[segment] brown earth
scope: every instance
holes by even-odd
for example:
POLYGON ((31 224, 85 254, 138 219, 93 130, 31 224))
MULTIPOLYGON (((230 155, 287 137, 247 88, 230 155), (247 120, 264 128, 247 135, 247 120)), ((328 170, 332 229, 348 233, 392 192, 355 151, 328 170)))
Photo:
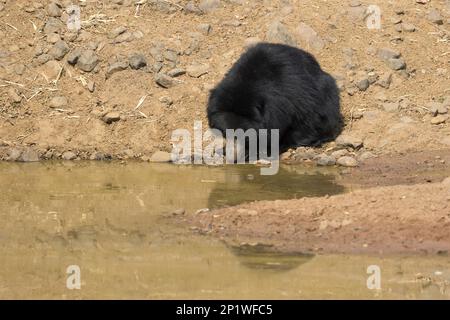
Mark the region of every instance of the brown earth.
POLYGON ((64 152, 71 151, 63 158, 70 159, 101 158, 106 155, 115 158, 149 158, 156 150, 171 151, 170 138, 172 130, 178 128, 192 129, 194 120, 203 120, 206 128, 205 109, 208 93, 245 49, 245 45, 259 40, 295 44, 314 53, 325 70, 335 75, 342 89, 342 108, 347 125, 344 133, 362 140, 365 146, 358 153, 369 150, 377 154, 387 154, 425 150, 437 150, 450 147, 450 128, 445 113, 433 118, 431 101, 438 103, 444 113, 450 103, 449 40, 450 1, 431 1, 424 5, 408 0, 391 2, 381 1, 288 1, 204 0, 200 1, 162 0, 135 1, 127 0, 103 1, 72 1, 81 7, 82 29, 77 33, 66 29, 67 8, 71 1, 55 1, 33 2, 21 0, 0 0, 0 159, 25 160, 40 158, 60 158, 64 152), (72 66, 67 61, 76 49, 93 51, 98 60, 92 71, 79 65, 72 66), (377 49, 389 48, 400 53, 406 64, 406 70, 393 71, 377 54, 377 49), (366 24, 366 9, 369 4, 379 5, 382 15, 382 29, 369 31, 366 24), (172 79, 173 86, 167 89, 155 84, 156 76, 168 73, 177 67, 188 73, 172 79), (128 57, 140 53, 148 65, 136 71, 128 66, 128 57), (116 62, 125 63, 124 69, 107 77, 107 69, 116 62), (67 48, 59 56, 52 43, 60 38, 67 48), (20 157, 21 151, 31 149, 35 154, 20 157), (438 9, 438 20, 428 16, 438 9), (366 79, 373 83, 366 89, 366 79))
POLYGON ((233 245, 262 247, 271 250, 301 253, 361 253, 365 254, 432 253, 447 254, 450 249, 450 182, 447 178, 444 182, 424 185, 382 187, 358 190, 347 194, 327 197, 256 202, 195 215, 193 223, 201 232, 214 235, 233 245))

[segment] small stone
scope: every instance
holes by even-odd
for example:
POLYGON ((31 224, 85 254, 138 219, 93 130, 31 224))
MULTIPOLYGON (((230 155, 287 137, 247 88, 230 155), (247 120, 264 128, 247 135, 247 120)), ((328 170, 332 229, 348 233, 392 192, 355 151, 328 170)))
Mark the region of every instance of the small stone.
POLYGON ((119 26, 114 29, 108 34, 108 38, 110 39, 114 39, 120 35, 125 33, 127 30, 128 29, 124 26, 119 26))
POLYGON ((186 71, 189 76, 194 78, 198 78, 205 74, 207 74, 209 70, 209 65, 207 64, 194 64, 187 67, 186 71))
POLYGON ((116 122, 120 120, 120 113, 115 111, 111 112, 108 112, 108 113, 104 115, 102 119, 105 123, 110 124, 114 122, 116 122))
POLYGON ((397 51, 389 48, 380 48, 382 49, 378 49, 377 54, 378 58, 385 61, 390 60, 388 59, 398 58, 401 56, 400 52, 397 51))
POLYGON ((332 152, 331 156, 335 158, 336 159, 340 158, 344 156, 348 155, 349 152, 345 149, 340 149, 342 150, 339 150, 332 152))
POLYGON ((401 70, 406 68, 406 64, 404 60, 402 58, 398 58, 398 59, 393 58, 388 60, 387 61, 387 65, 392 69, 398 71, 396 70, 401 70))
POLYGON ((68 104, 67 98, 63 96, 56 96, 58 97, 53 97, 50 101, 50 107, 53 108, 63 108, 67 106, 68 104))
POLYGON ((220 8, 220 0, 202 0, 199 5, 198 7, 202 12, 207 13, 211 12, 219 8, 220 8))
POLYGON ((181 209, 177 209, 171 212, 172 215, 177 216, 186 214, 185 213, 185 209, 183 208, 179 208, 181 209))
POLYGON ((270 25, 266 34, 266 40, 269 42, 280 43, 292 46, 296 46, 298 44, 297 43, 295 39, 291 34, 285 25, 283 24, 279 21, 275 21, 270 25))
POLYGON ((91 93, 95 91, 95 82, 91 80, 89 82, 88 80, 87 87, 87 88, 91 93))
POLYGON ((81 53, 81 54, 78 59, 77 63, 77 67, 86 72, 91 72, 97 65, 99 61, 98 57, 94 51, 92 50, 86 50, 81 53))
POLYGON ((141 54, 132 54, 129 58, 129 63, 131 68, 135 70, 137 70, 147 66, 147 62, 145 56, 141 54))
POLYGON ((317 33, 312 27, 302 22, 301 22, 297 30, 302 41, 306 43, 311 49, 318 51, 324 48, 325 46, 325 42, 317 33))
POLYGON ((389 88, 392 81, 392 73, 390 72, 386 72, 382 74, 376 83, 378 85, 382 87, 387 89, 389 88))
POLYGON ((176 81, 171 77, 166 74, 162 73, 159 73, 155 75, 155 82, 159 85, 164 88, 170 88, 176 85, 176 81))
POLYGON ((52 55, 54 59, 59 60, 63 59, 65 55, 69 52, 70 49, 66 42, 60 40, 58 41, 57 41, 51 49, 50 48, 49 54, 52 55))
POLYGON ((426 105, 432 115, 435 116, 439 114, 445 114, 448 112, 447 107, 446 108, 443 104, 436 102, 431 102, 426 105))
POLYGON ((62 159, 65 160, 73 160, 77 158, 77 156, 74 152, 70 151, 67 151, 62 154, 62 159))
POLYGON ((437 116, 432 118, 430 122, 432 123, 430 124, 437 125, 442 124, 446 122, 448 120, 448 116, 444 115, 439 115, 437 116))
POLYGON ((212 29, 210 24, 204 23, 197 25, 197 30, 201 33, 205 35, 209 35, 212 29))
POLYGON ((61 38, 59 34, 55 33, 52 33, 47 35, 47 42, 50 43, 55 44, 56 42, 61 40, 61 38))
POLYGON ((410 23, 402 23, 401 27, 403 31, 408 32, 414 32, 416 29, 415 25, 414 25, 410 23))
POLYGON ((106 72, 106 77, 107 79, 113 75, 114 73, 122 71, 127 69, 129 65, 129 62, 127 61, 119 61, 114 63, 109 66, 106 72))
POLYGON ((350 147, 356 149, 358 149, 362 147, 363 145, 363 141, 360 139, 359 138, 344 134, 341 134, 336 140, 336 145, 340 147, 350 147))
POLYGON ((326 155, 327 154, 319 154, 321 155, 317 156, 317 165, 320 166, 332 166, 336 164, 336 160, 334 157, 326 155))
POLYGON ((82 53, 82 50, 79 48, 77 48, 75 49, 67 55, 67 62, 72 65, 75 65, 77 62, 82 53))
POLYGON ((434 9, 431 9, 427 16, 427 19, 431 22, 438 25, 442 25, 443 23, 443 19, 438 9, 432 8, 434 9))
POLYGON ((186 70, 185 70, 181 68, 175 68, 171 70, 166 73, 171 77, 176 77, 186 74, 186 70))
POLYGON ((363 78, 358 79, 355 84, 356 84, 357 88, 361 91, 365 91, 369 88, 370 84, 369 79, 367 77, 363 77, 363 78))
POLYGON ((29 149, 28 149, 23 152, 18 160, 22 162, 35 162, 39 161, 39 156, 37 152, 33 150, 29 149))
POLYGON ((341 166, 348 167, 354 167, 358 166, 358 161, 352 157, 348 156, 343 156, 345 157, 342 157, 337 160, 337 164, 341 166))
POLYGON ((191 13, 194 14, 199 15, 203 14, 202 10, 199 9, 193 1, 189 1, 184 7, 184 11, 187 13, 191 13))
POLYGON ((21 151, 15 148, 12 148, 8 150, 8 156, 6 160, 9 161, 18 161, 22 153, 21 151))
POLYGON ((64 23, 59 19, 57 18, 52 17, 48 19, 44 27, 44 33, 48 35, 48 34, 55 33, 60 33, 65 27, 64 23))
POLYGON ((170 153, 162 151, 156 151, 150 158, 150 162, 170 162, 172 161, 170 153))
POLYGON ((392 113, 393 112, 398 112, 400 110, 400 106, 398 102, 386 102, 388 103, 383 103, 382 106, 385 111, 388 112, 392 113))
POLYGON ((60 17, 62 13, 62 12, 61 8, 59 4, 55 2, 51 2, 47 7, 47 12, 49 16, 54 17, 60 17))

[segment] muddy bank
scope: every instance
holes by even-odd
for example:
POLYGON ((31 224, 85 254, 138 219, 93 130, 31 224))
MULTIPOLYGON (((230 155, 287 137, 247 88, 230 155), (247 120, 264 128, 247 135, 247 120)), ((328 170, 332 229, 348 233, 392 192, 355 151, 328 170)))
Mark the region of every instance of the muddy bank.
POLYGON ((328 197, 306 198, 286 201, 258 202, 223 209, 194 216, 192 222, 200 232, 212 235, 223 239, 230 244, 250 245, 266 245, 272 250, 290 252, 317 253, 381 253, 385 254, 404 253, 430 253, 447 254, 450 249, 450 181, 448 179, 441 183, 426 184, 409 186, 394 186, 363 189, 346 194, 328 197))

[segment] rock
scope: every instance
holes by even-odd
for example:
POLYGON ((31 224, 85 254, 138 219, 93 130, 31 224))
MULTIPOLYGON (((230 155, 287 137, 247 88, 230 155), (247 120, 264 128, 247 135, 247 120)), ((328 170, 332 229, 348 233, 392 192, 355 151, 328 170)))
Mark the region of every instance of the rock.
POLYGON ((202 12, 207 13, 211 12, 219 8, 220 8, 221 2, 220 4, 220 0, 202 0, 199 5, 198 7, 202 12))
POLYGON ((210 24, 204 23, 202 23, 197 26, 197 30, 204 35, 209 35, 212 29, 210 24))
POLYGON ((350 147, 354 149, 358 149, 362 147, 363 146, 363 142, 361 139, 344 134, 341 134, 336 140, 336 145, 339 147, 350 147))
POLYGON ((313 28, 306 24, 302 22, 301 22, 297 30, 299 34, 300 38, 310 49, 318 51, 324 48, 325 46, 325 42, 317 33, 313 28))
POLYGON ((445 114, 448 112, 447 107, 446 108, 443 104, 436 102, 431 102, 426 105, 426 107, 434 117, 435 116, 439 114, 445 114))
POLYGON ((184 7, 184 11, 187 13, 193 13, 191 14, 201 15, 203 13, 202 10, 199 9, 193 1, 189 1, 184 7))
POLYGON ((8 161, 18 161, 22 153, 21 151, 15 148, 12 148, 8 150, 8 157, 5 159, 8 161))
POLYGON ((387 65, 392 69, 398 71, 396 70, 401 70, 406 68, 406 64, 402 58, 398 58, 398 59, 393 58, 388 60, 387 61, 387 65))
POLYGON ((360 91, 365 91, 369 88, 370 84, 369 79, 367 77, 363 77, 357 80, 356 80, 355 84, 360 91))
POLYGON ((337 164, 341 166, 348 167, 354 167, 358 166, 358 161, 352 157, 348 156, 343 156, 345 157, 342 157, 337 160, 337 164))
POLYGON ((382 106, 385 111, 388 112, 392 113, 393 112, 398 112, 400 108, 400 106, 398 102, 389 102, 387 103, 383 103, 382 106))
POLYGON ((104 115, 102 119, 105 123, 110 124, 114 122, 116 122, 120 120, 120 113, 115 111, 111 111, 113 112, 108 112, 108 113, 104 115))
POLYGON ((386 72, 381 75, 376 83, 378 85, 382 87, 387 89, 389 88, 392 81, 392 73, 390 72, 386 72))
POLYGON ((427 19, 431 22, 438 25, 442 25, 443 23, 443 19, 438 9, 432 8, 434 9, 431 9, 427 16, 427 19))
POLYGON ((185 70, 181 68, 175 68, 171 70, 166 73, 171 77, 176 77, 186 74, 186 70, 185 70))
POLYGON ((444 115, 439 115, 437 116, 432 118, 430 122, 432 123, 430 124, 437 125, 442 124, 446 122, 448 120, 448 116, 444 115))
POLYGON ((59 34, 55 33, 52 33, 47 35, 47 42, 50 43, 55 44, 56 42, 61 40, 61 38, 59 34))
POLYGON ((345 149, 340 149, 342 150, 339 150, 332 152, 331 156, 335 158, 336 159, 337 159, 344 156, 348 155, 349 152, 345 149))
POLYGON ((50 17, 60 17, 62 13, 62 11, 60 5, 56 2, 51 2, 47 7, 47 12, 50 17))
POLYGON ((189 76, 194 78, 198 78, 205 74, 207 74, 210 68, 208 64, 194 64, 187 67, 186 71, 189 76))
POLYGON ((182 215, 184 215, 186 211, 185 210, 184 208, 179 208, 181 209, 177 209, 171 212, 171 215, 177 216, 182 215))
POLYGON ((300 147, 295 150, 294 157, 295 160, 311 160, 315 158, 317 156, 315 151, 313 149, 309 149, 304 147, 300 147))
POLYGON ((119 26, 114 29, 108 34, 108 38, 110 39, 114 39, 118 37, 119 35, 124 34, 127 30, 128 29, 124 26, 119 26))
POLYGON ((59 60, 63 59, 65 55, 69 52, 70 49, 66 42, 59 40, 54 45, 50 50, 49 53, 54 59, 59 60))
POLYGON ((162 151, 156 151, 150 158, 150 162, 170 162, 172 161, 170 153, 162 151))
POLYGON ((99 61, 98 57, 94 51, 89 49, 90 50, 84 50, 79 57, 77 63, 77 67, 82 70, 86 72, 90 72, 94 70, 94 69, 97 65, 99 61))
POLYGON ((128 61, 119 61, 114 63, 109 66, 106 73, 106 77, 107 79, 115 73, 118 72, 128 69, 129 63, 128 61))
POLYGON ((22 153, 19 159, 19 161, 24 162, 35 162, 39 161, 39 156, 37 152, 31 149, 28 149, 23 152, 22 153))
POLYGON ((51 17, 51 18, 48 19, 44 27, 44 30, 43 30, 45 34, 58 33, 60 33, 63 29, 64 31, 65 26, 63 22, 60 19, 51 17))
POLYGON ((270 25, 266 34, 266 38, 267 42, 280 43, 292 46, 296 46, 297 44, 294 38, 290 33, 286 26, 279 21, 276 21, 271 24, 270 25))
POLYGON ((414 25, 410 23, 402 23, 401 27, 403 31, 408 32, 414 32, 416 29, 415 25, 414 25))
POLYGON ((77 156, 74 152, 70 151, 67 151, 62 154, 62 159, 65 160, 73 160, 77 158, 77 156))
POLYGON ((77 48, 75 49, 67 55, 67 62, 72 65, 75 65, 77 62, 82 53, 82 50, 79 48, 77 48))
POLYGON ((67 98, 63 96, 56 96, 58 97, 53 97, 50 101, 50 107, 53 108, 62 108, 67 107, 68 103, 67 98))
POLYGON ((155 75, 155 82, 159 85, 164 88, 170 88, 176 85, 177 83, 174 79, 166 74, 162 73, 159 73, 155 75))
POLYGON ((129 63, 131 68, 135 70, 137 70, 147 66, 147 62, 145 56, 141 54, 137 54, 137 53, 129 56, 129 63))
POLYGON ((389 48, 381 48, 377 50, 377 55, 381 60, 388 61, 386 60, 400 58, 401 54, 397 51, 389 48))
POLYGON ((336 164, 336 160, 334 157, 326 155, 327 154, 321 154, 316 158, 317 162, 317 165, 320 166, 332 166, 336 164))

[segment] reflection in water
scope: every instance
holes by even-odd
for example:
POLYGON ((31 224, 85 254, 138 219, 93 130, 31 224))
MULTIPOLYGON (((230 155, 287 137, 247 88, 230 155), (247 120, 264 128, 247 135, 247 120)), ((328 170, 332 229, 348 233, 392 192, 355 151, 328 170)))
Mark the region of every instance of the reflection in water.
POLYGON ((273 176, 259 175, 257 168, 248 166, 233 166, 233 169, 225 171, 223 181, 217 181, 209 197, 209 208, 215 208, 230 205, 236 205, 245 202, 260 200, 292 199, 304 197, 331 195, 344 192, 344 187, 338 184, 334 181, 335 177, 331 174, 325 174, 321 171, 314 168, 302 169, 297 167, 289 166, 280 167, 278 174, 273 176))
POLYGON ((292 254, 279 253, 271 251, 266 245, 260 244, 252 245, 246 244, 239 246, 230 246, 231 251, 238 257, 243 266, 253 269, 260 269, 276 271, 287 271, 295 268, 311 260, 315 256, 311 254, 302 254, 298 253, 292 254))
POLYGON ((286 198, 339 193, 344 191, 343 187, 333 182, 333 172, 321 171, 317 173, 315 168, 283 167, 277 176, 260 177, 258 168, 251 166, 229 166, 223 167, 183 166, 136 163, 125 165, 117 163, 82 163, 46 162, 29 164, 0 163, 0 298, 205 298, 249 298, 253 299, 276 298, 450 298, 446 285, 450 279, 450 263, 447 257, 399 257, 321 256, 311 257, 267 254, 260 248, 229 248, 218 240, 190 233, 188 226, 174 225, 166 214, 182 207, 189 215, 201 208, 235 204, 245 201, 286 198), (383 292, 373 292, 366 288, 367 265, 379 264, 383 274, 383 292), (69 265, 78 265, 81 270, 82 290, 68 290, 66 286, 66 270, 69 265), (415 281, 420 272, 428 282, 415 281))

